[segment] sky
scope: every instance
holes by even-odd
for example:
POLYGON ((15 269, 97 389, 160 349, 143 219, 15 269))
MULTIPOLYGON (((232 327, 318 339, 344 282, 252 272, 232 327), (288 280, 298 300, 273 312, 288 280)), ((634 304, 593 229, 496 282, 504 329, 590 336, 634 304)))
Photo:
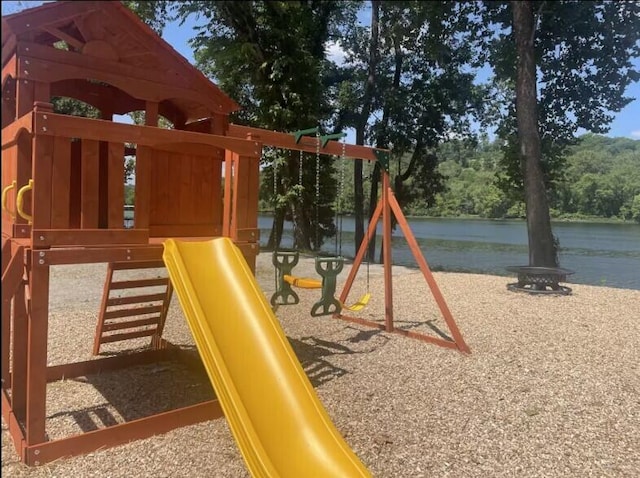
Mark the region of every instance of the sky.
MULTIPOLYGON (((610 126, 610 130, 606 135, 610 137, 625 137, 635 139, 640 139, 640 82, 636 82, 628 87, 626 95, 635 99, 616 115, 610 126)), ((197 22, 196 18, 192 15, 182 26, 177 22, 172 22, 167 25, 162 36, 170 45, 192 63, 194 63, 192 50, 188 43, 195 34, 193 29, 197 22)), ((2 15, 14 13, 44 3, 40 1, 2 1, 2 15)), ((344 56, 339 46, 334 44, 327 48, 328 53, 334 61, 338 61, 344 56)), ((640 58, 636 58, 633 63, 636 67, 640 68, 640 58)))

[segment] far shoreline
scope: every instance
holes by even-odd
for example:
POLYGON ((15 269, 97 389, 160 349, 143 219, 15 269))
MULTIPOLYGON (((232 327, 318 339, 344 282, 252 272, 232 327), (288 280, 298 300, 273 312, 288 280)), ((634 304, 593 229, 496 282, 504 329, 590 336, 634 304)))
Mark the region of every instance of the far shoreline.
MULTIPOLYGON (((551 217, 551 223, 583 223, 587 224, 591 223, 600 224, 619 224, 636 225, 640 226, 640 222, 633 221, 620 218, 609 218, 595 216, 591 217, 551 217)), ((522 217, 505 217, 497 218, 483 217, 476 215, 443 216, 421 215, 417 215, 405 214, 406 219, 453 220, 474 220, 495 221, 499 222, 503 221, 526 222, 526 218, 522 217)), ((257 214, 272 217, 274 213, 273 210, 259 210, 257 214)), ((354 213, 342 214, 342 218, 354 218, 354 213)))

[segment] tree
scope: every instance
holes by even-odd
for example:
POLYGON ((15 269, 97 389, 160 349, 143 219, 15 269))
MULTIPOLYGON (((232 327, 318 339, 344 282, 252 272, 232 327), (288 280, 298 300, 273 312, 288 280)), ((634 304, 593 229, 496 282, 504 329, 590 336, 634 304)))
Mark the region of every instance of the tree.
POLYGON ((529 242, 529 264, 536 266, 558 267, 554 239, 551 227, 551 223, 541 162, 541 146, 538 126, 536 68, 534 43, 535 33, 535 22, 532 1, 512 1, 513 19, 513 33, 516 45, 517 64, 516 69, 516 110, 519 152, 521 167, 524 177, 524 197, 527 208, 527 226, 529 242))
POLYGON ((165 0, 155 1, 139 1, 123 0, 121 3, 138 15, 143 21, 153 29, 156 33, 161 34, 168 21, 175 19, 171 13, 173 2, 165 0))
POLYGON ((640 4, 636 2, 568 1, 553 2, 537 1, 485 2, 488 30, 486 38, 491 37, 490 59, 501 85, 515 90, 515 103, 506 104, 504 109, 507 113, 498 132, 509 142, 505 150, 506 180, 501 184, 521 190, 526 204, 529 245, 529 264, 536 266, 557 266, 555 241, 551 227, 547 193, 562 176, 564 149, 574 142, 574 136, 579 127, 598 133, 606 132, 613 113, 618 111, 633 99, 623 96, 627 86, 640 78, 640 74, 630 60, 640 54, 640 4))
MULTIPOLYGON (((361 106, 353 124, 359 141, 366 139, 378 148, 392 149, 392 164, 400 166, 394 179, 395 193, 402 205, 415 199, 412 194, 406 194, 403 185, 411 178, 425 203, 433 205, 437 192, 443 188, 443 179, 436 170, 437 158, 433 153, 437 145, 452 135, 470 135, 470 120, 482 107, 480 96, 481 89, 473 85, 473 53, 468 40, 475 35, 475 28, 469 19, 474 4, 462 2, 371 1, 371 24, 369 28, 353 28, 344 42, 348 52, 345 69, 348 73, 343 88, 352 93, 344 96, 350 99, 359 98, 361 106)), ((377 204, 380 175, 379 163, 373 170, 369 200, 370 215, 377 204)), ((370 252, 371 259, 376 243, 372 240, 370 252)), ((342 104, 342 108, 353 108, 353 103, 342 104)), ((363 181, 357 170, 354 181, 363 181)))

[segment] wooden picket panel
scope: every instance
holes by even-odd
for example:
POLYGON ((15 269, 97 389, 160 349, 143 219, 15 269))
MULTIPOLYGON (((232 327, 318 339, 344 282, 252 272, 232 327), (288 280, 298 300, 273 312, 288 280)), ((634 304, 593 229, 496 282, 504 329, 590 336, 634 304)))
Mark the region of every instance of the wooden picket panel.
POLYGON ((99 227, 99 174, 100 170, 99 165, 99 141, 82 139, 81 145, 81 229, 95 229, 99 227))
POLYGON ((108 228, 124 228, 124 179, 125 174, 124 161, 124 143, 109 142, 107 151, 108 179, 107 210, 108 208, 108 228))
POLYGON ((150 209, 153 205, 151 201, 151 187, 153 175, 156 166, 152 167, 151 161, 152 157, 152 152, 151 148, 143 146, 138 146, 136 153, 136 160, 135 171, 136 175, 135 190, 135 201, 134 228, 148 229, 150 221, 150 209))
POLYGON ((71 141, 69 138, 57 137, 54 140, 54 148, 52 172, 51 211, 51 228, 55 228, 65 229, 70 227, 70 202, 71 180, 71 141))

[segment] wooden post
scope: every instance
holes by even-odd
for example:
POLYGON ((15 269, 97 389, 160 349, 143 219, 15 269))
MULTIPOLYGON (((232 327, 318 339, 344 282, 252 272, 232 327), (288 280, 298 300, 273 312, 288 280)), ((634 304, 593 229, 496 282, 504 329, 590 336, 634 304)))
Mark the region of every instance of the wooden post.
MULTIPOLYGON (((213 160, 213 170, 211 176, 211 185, 214 204, 211 218, 215 227, 222 231, 224 222, 224 213, 225 201, 224 196, 225 192, 222 187, 223 177, 223 170, 226 174, 225 152, 223 149, 219 149, 219 159, 213 160)), ((228 119, 227 115, 214 114, 212 118, 209 119, 207 131, 212 134, 221 135, 225 135, 228 127, 228 119)))
MULTIPOLYGON (((3 389, 9 387, 10 377, 10 362, 11 326, 12 304, 12 297, 8 297, 3 290, 1 299, 2 304, 0 320, 1 324, 0 337, 1 344, 0 351, 1 384, 3 389)), ((0 269, 3 277, 12 259, 11 250, 11 240, 4 236, 2 238, 2 252, 1 256, 2 262, 2 268, 0 269)))
POLYGON ((150 126, 158 126, 158 121, 159 115, 158 110, 159 106, 158 102, 146 101, 145 106, 145 125, 150 126))
MULTIPOLYGON (((51 181, 53 170, 54 136, 39 134, 46 131, 47 127, 47 115, 43 114, 42 119, 35 121, 32 151, 33 156, 32 165, 33 190, 32 191, 32 203, 33 229, 49 229, 51 226, 51 210, 52 188, 51 181)), ((36 113, 52 113, 52 105, 48 103, 35 103, 34 110, 36 113)))
MULTIPOLYGON (((18 189, 28 184, 29 179, 33 177, 32 166, 32 157, 33 141, 28 134, 23 134, 19 136, 16 146, 17 150, 16 177, 18 189)), ((26 210, 32 210, 32 195, 28 194, 26 197, 24 206, 26 210)), ((27 220, 19 215, 16 218, 16 224, 27 224, 27 220)))
MULTIPOLYGON (((252 229, 257 228, 257 215, 259 183, 259 158, 234 154, 233 191, 233 195, 231 216, 231 236, 236 242, 239 238, 238 233, 238 229, 252 229)), ((250 134, 247 139, 251 140, 250 134)))
MULTIPOLYGON (((29 286, 31 307, 26 312, 28 316, 27 324, 26 351, 26 412, 25 437, 27 446, 45 442, 47 345, 49 292, 49 268, 41 257, 47 252, 43 249, 32 249, 29 265, 29 286)), ((34 125, 32 175, 34 183, 32 194, 32 217, 33 229, 51 229, 51 207, 52 187, 51 183, 53 162, 53 136, 38 134, 47 131, 47 115, 45 114, 34 125)), ((37 113, 52 113, 52 105, 47 103, 36 103, 33 110, 37 113)), ((32 243, 36 244, 38 239, 32 237, 32 243)))
POLYGON ((26 303, 26 295, 25 293, 26 285, 22 285, 14 296, 13 327, 13 343, 12 350, 13 354, 11 380, 11 400, 13 413, 19 421, 26 422, 27 398, 28 354, 28 340, 29 320, 26 303))
POLYGON ((24 79, 18 79, 16 83, 16 119, 33 110, 35 98, 35 83, 36 82, 24 79))
POLYGON ((382 173, 382 202, 383 208, 382 212, 383 220, 383 253, 384 275, 385 305, 385 329, 390 332, 394 330, 393 317, 393 296, 392 273, 392 261, 391 246, 392 248, 391 213, 389 204, 390 182, 388 172, 383 170, 382 173))
POLYGON ((49 290, 49 266, 38 264, 40 251, 32 250, 32 265, 30 273, 31 309, 29 314, 27 348, 26 424, 25 428, 26 444, 29 446, 44 442, 46 438, 45 430, 46 412, 46 380, 49 290))

